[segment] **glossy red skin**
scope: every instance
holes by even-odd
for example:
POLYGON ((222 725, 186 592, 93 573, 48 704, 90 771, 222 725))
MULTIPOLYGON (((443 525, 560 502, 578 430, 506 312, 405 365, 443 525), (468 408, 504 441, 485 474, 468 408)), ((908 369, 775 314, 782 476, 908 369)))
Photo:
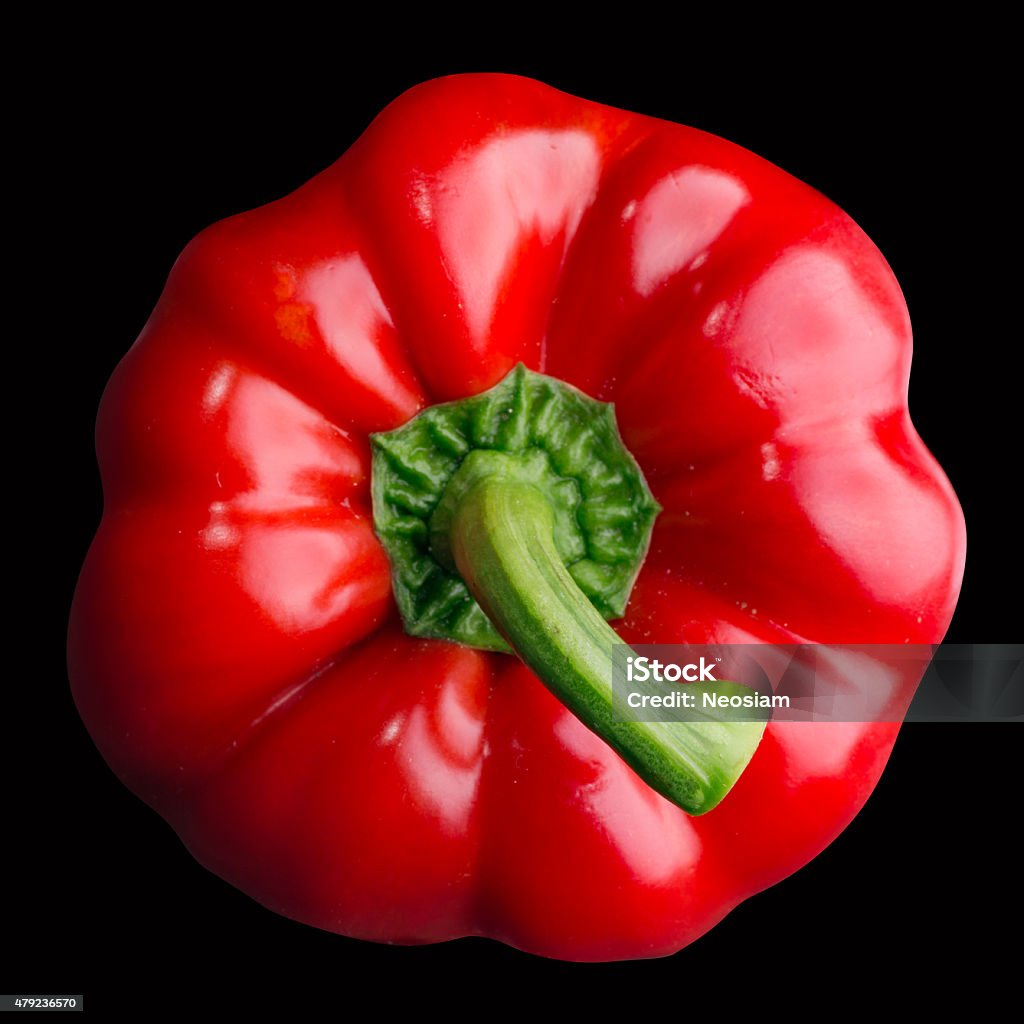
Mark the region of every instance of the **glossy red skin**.
POLYGON ((751 765, 718 809, 694 819, 653 792, 515 659, 403 635, 390 594, 388 563, 371 527, 367 433, 396 427, 427 405, 487 389, 519 361, 615 403, 622 432, 664 508, 620 633, 633 642, 938 642, 948 625, 962 576, 965 526, 953 491, 911 426, 906 405, 912 333, 896 279, 869 239, 826 198, 736 145, 691 129, 592 104, 513 76, 463 76, 428 82, 397 99, 338 162, 286 199, 209 227, 180 256, 154 314, 106 389, 97 434, 107 508, 76 592, 69 642, 74 696, 96 744, 124 783, 164 815, 202 863, 279 913, 351 936, 416 944, 478 933, 548 956, 587 961, 665 955, 697 938, 744 898, 788 875, 823 849, 858 812, 884 769, 897 724, 770 724, 751 765))

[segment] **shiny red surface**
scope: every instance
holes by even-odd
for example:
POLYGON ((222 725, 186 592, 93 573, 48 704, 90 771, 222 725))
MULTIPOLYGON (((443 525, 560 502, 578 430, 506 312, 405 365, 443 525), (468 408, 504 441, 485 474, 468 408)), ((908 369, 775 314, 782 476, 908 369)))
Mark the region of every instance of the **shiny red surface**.
POLYGON ((608 959, 668 954, 700 935, 742 899, 792 872, 826 846, 857 813, 878 779, 898 731, 894 724, 771 724, 748 771, 716 811, 694 820, 648 788, 514 659, 403 636, 390 597, 388 566, 370 520, 368 432, 396 427, 426 405, 487 389, 519 361, 615 403, 622 432, 664 508, 620 633, 631 642, 938 642, 952 615, 965 557, 963 516, 950 486, 914 431, 905 408, 912 339, 905 303, 885 260, 852 221, 822 196, 738 146, 691 129, 584 102, 523 78, 464 76, 430 82, 397 99, 338 162, 288 198, 206 229, 179 258, 158 306, 105 392, 97 435, 107 510, 80 579, 70 630, 73 694, 98 747, 123 781, 164 815, 203 864, 274 910, 327 929, 378 940, 421 943, 481 933, 551 957, 608 959))

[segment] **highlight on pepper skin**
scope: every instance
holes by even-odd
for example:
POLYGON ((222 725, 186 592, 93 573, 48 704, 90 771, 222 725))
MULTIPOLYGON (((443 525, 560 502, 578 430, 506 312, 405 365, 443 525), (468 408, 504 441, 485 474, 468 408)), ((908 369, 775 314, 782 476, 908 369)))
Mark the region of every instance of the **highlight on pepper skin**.
MULTIPOLYGON (((514 75, 463 75, 426 82, 395 100, 336 163, 281 201, 210 226, 175 263, 157 308, 107 386, 96 429, 106 508, 76 591, 68 639, 74 699, 97 746, 121 780, 165 818, 203 865, 274 911, 341 935, 413 944, 481 934, 543 956, 591 962, 669 955, 701 936, 742 900, 792 873, 826 847, 859 812, 882 772, 899 728, 895 721, 723 723, 624 729, 609 719, 604 676, 609 644, 934 644, 944 636, 960 589, 965 543, 963 516, 950 485, 912 427, 906 404, 912 340, 906 304, 886 261, 862 231, 826 198, 750 152, 700 131, 588 102, 514 75)), ((912 694, 916 674, 896 681, 912 694)))

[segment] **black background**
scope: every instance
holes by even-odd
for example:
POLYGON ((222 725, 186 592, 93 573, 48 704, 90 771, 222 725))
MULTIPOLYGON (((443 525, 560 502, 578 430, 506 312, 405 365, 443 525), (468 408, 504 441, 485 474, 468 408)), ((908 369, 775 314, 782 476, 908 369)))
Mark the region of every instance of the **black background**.
POLYGON ((906 726, 882 782, 862 814, 830 848, 796 876, 746 903, 698 943, 666 960, 594 966, 548 962, 481 940, 417 949, 379 947, 328 935, 274 916, 196 865, 167 826, 116 782, 93 747, 70 701, 63 661, 63 633, 76 574, 100 515, 101 498, 92 449, 92 426, 103 383, 142 325, 179 250, 205 224, 287 193, 336 158, 390 99, 419 80, 455 71, 502 70, 531 75, 574 94, 708 129, 752 149, 826 193, 856 219, 884 252, 906 292, 917 337, 910 406, 920 432, 955 484, 968 520, 969 559, 963 594, 948 640, 1020 641, 1018 514, 1005 482, 1019 478, 1018 328, 1010 321, 1014 292, 1004 266, 1015 173, 1008 158, 999 63, 977 36, 954 29, 938 40, 864 38, 842 50, 832 34, 785 50, 766 37, 740 56, 721 32, 697 48, 691 34, 665 56, 638 52, 634 29, 611 29, 599 43, 575 42, 542 57, 526 45, 515 58, 490 52, 479 41, 444 52, 424 41, 415 57, 400 56, 375 37, 339 39, 334 55, 307 52, 314 25, 251 49, 237 38, 184 46, 165 59, 154 58, 155 28, 126 47, 73 46, 40 54, 36 80, 59 86, 22 109, 31 132, 16 159, 41 195, 25 275, 41 286, 21 348, 38 357, 23 386, 43 402, 15 446, 30 493, 28 518, 46 526, 29 554, 50 602, 25 612, 46 627, 31 664, 7 681, 33 705, 4 725, 13 766, 3 781, 4 822, 1 991, 84 991, 91 1009, 119 1006, 147 991, 176 1011, 201 993, 213 1006, 252 1009, 278 1003, 328 1010, 353 987, 368 993, 418 992, 426 1002, 461 1003, 468 980, 529 993, 537 980, 556 982, 563 992, 714 993, 734 971, 738 987, 772 998, 826 984, 853 1000, 883 976, 917 986, 920 957, 948 991, 988 985, 1018 940, 997 933, 1019 902, 1018 856, 1011 828, 1019 816, 1016 726, 906 726))

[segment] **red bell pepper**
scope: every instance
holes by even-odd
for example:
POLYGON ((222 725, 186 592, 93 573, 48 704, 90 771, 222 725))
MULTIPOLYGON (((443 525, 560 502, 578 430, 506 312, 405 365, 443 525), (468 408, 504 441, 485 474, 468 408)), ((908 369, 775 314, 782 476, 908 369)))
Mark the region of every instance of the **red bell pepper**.
POLYGON ((658 737, 622 735, 604 719, 598 683, 611 617, 626 642, 931 643, 941 640, 954 608, 964 561, 963 516, 950 486, 914 431, 905 405, 912 344, 906 306, 887 264, 866 236, 830 201, 749 152, 695 130, 585 102, 520 77, 472 74, 429 82, 396 99, 338 162, 286 199, 204 230, 178 259, 158 306, 105 392, 97 435, 107 508, 76 593, 69 640, 73 694, 93 738, 118 776, 169 821, 200 861, 275 911, 346 935, 415 944, 480 933, 544 955, 591 961, 667 954, 695 939, 744 898, 783 878, 821 851, 859 811, 880 775, 899 729, 895 723, 769 723, 763 732, 726 727, 708 764, 689 772, 658 737), (583 396, 614 402, 621 442, 605 408, 583 396))

